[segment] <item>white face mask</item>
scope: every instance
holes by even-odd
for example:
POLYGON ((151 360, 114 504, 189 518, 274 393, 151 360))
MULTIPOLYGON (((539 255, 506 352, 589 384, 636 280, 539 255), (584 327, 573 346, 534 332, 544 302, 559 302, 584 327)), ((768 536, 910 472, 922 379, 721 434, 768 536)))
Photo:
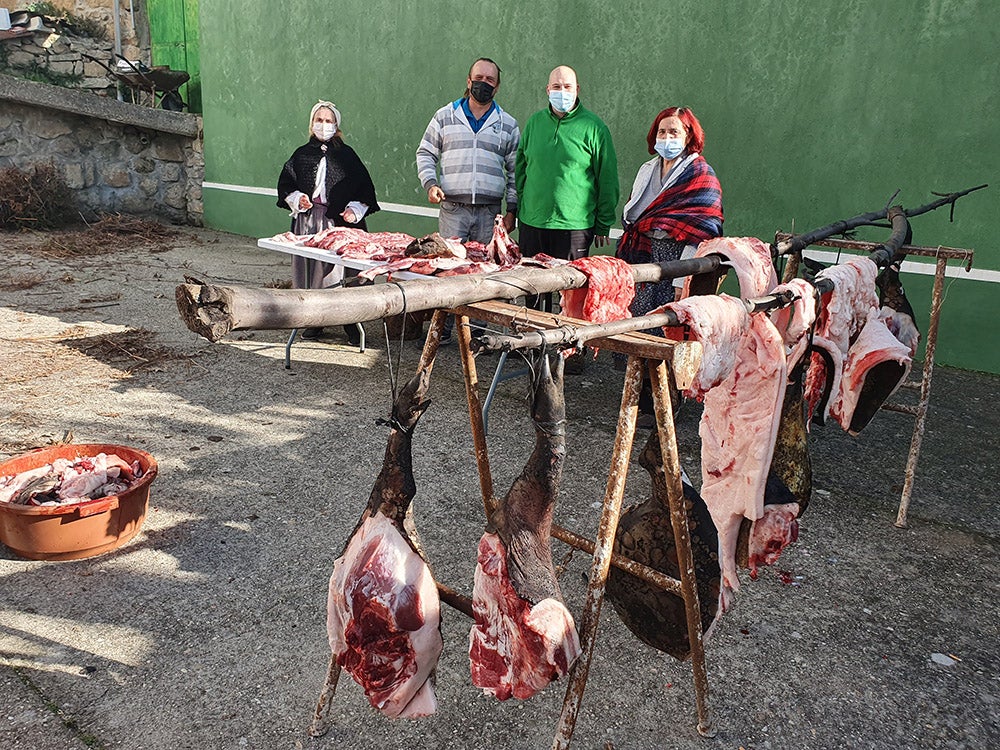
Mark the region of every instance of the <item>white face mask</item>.
POLYGON ((318 122, 313 124, 312 131, 316 138, 322 141, 329 141, 336 133, 336 125, 332 123, 324 123, 318 122))

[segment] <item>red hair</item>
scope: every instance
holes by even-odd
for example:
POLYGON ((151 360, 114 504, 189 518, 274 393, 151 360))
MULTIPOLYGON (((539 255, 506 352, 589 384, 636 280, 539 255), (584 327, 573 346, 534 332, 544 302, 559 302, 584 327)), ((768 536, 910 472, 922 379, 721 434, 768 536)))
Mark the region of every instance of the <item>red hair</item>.
POLYGON ((651 155, 656 153, 654 148, 659 124, 664 118, 675 116, 679 118, 684 126, 688 137, 685 149, 688 153, 693 152, 702 153, 704 146, 704 132, 700 123, 691 110, 685 107, 670 107, 661 111, 654 120, 649 130, 647 137, 648 150, 651 155))

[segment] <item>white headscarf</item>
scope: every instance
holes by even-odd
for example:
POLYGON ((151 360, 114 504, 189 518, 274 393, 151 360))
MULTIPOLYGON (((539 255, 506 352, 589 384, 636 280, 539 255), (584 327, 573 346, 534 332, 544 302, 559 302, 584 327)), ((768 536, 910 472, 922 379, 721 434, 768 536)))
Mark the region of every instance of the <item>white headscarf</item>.
POLYGON ((314 117, 320 108, 327 108, 332 112, 337 130, 340 131, 341 119, 341 115, 339 111, 333 103, 328 101, 320 100, 312 107, 309 118, 308 125, 308 131, 311 136, 312 132, 312 126, 314 117))

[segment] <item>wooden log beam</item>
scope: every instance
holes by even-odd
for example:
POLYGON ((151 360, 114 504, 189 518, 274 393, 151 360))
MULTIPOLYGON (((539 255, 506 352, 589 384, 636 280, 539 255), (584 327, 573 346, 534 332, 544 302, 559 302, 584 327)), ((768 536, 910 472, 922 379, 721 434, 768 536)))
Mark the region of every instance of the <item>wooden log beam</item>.
MULTIPOLYGON (((466 304, 496 299, 506 300, 586 286, 588 276, 570 265, 551 268, 520 267, 503 272, 422 279, 346 288, 289 290, 210 285, 189 283, 177 286, 175 296, 180 316, 190 330, 212 341, 218 341, 232 330, 268 330, 331 326, 375 320, 394 315, 430 309, 450 309, 466 304)), ((632 266, 635 281, 639 283, 714 271, 721 264, 718 256, 632 266)))

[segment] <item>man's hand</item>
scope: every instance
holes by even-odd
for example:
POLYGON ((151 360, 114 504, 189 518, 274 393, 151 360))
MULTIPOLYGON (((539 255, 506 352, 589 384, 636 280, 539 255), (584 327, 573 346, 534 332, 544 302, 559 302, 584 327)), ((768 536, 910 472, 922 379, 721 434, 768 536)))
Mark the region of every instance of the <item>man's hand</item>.
POLYGON ((428 199, 430 203, 438 204, 445 200, 445 195, 443 191, 440 187, 435 185, 428 189, 428 199))
POLYGON ((504 216, 502 221, 506 231, 509 233, 513 232, 516 226, 516 215, 508 211, 504 216))
POLYGON ((298 207, 299 211, 306 211, 311 209, 313 205, 308 196, 304 194, 300 196, 298 203, 298 207))
POLYGON ((603 235, 595 235, 594 240, 594 247, 603 247, 611 244, 609 236, 603 235))
POLYGON ((352 209, 345 209, 341 216, 346 222, 350 224, 354 224, 358 223, 358 219, 352 209))

